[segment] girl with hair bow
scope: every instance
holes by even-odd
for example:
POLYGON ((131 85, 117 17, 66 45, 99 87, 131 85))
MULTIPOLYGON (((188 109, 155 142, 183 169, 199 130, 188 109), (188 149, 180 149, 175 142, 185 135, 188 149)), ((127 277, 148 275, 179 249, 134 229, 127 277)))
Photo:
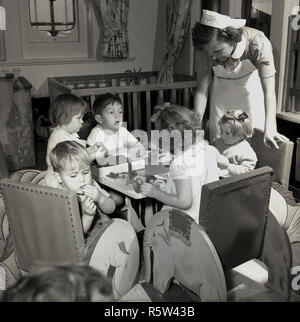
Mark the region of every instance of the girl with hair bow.
POLYGON ((217 148, 220 153, 218 164, 220 168, 228 170, 229 176, 245 173, 255 169, 257 158, 256 154, 247 140, 252 137, 253 129, 250 121, 250 117, 248 113, 242 110, 230 110, 225 113, 218 122, 219 130, 220 128, 221 137, 214 141, 213 145, 217 148))

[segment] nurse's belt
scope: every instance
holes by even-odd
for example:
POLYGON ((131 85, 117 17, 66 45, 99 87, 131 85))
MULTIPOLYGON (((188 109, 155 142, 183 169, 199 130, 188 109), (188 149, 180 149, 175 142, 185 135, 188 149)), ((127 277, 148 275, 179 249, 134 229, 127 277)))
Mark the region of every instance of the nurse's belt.
POLYGON ((220 29, 224 29, 228 27, 232 27, 238 29, 244 27, 246 23, 246 19, 234 19, 226 15, 223 15, 213 11, 207 10, 203 10, 203 16, 202 14, 201 24, 208 26, 213 27, 220 29))

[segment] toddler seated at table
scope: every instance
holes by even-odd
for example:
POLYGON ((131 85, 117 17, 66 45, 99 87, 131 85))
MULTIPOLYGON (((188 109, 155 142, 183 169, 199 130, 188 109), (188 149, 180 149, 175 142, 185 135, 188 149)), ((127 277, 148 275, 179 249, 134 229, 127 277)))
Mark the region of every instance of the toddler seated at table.
MULTIPOLYGON (((73 94, 62 94, 57 96, 50 108, 49 115, 53 128, 48 140, 46 156, 46 162, 48 167, 45 179, 47 185, 54 187, 59 184, 56 181, 50 159, 50 151, 60 142, 73 140, 77 142, 86 148, 86 141, 79 138, 78 133, 83 124, 83 118, 87 111, 88 110, 86 102, 80 97, 73 94)), ((97 142, 87 149, 92 160, 96 159, 96 152, 102 148, 101 143, 97 142)))
POLYGON ((220 128, 221 138, 214 141, 213 145, 217 148, 221 155, 219 157, 218 164, 221 169, 228 170, 228 175, 231 176, 248 172, 254 170, 257 162, 257 157, 255 152, 247 140, 252 137, 253 131, 249 114, 241 110, 230 110, 223 115, 218 124, 220 128))
MULTIPOLYGON (((92 179, 90 165, 91 160, 86 148, 77 142, 75 141, 65 141, 57 144, 50 152, 50 161, 54 170, 54 174, 59 185, 54 187, 71 191, 77 193, 78 195, 81 207, 82 221, 84 233, 88 233, 91 227, 96 214, 100 215, 101 220, 105 221, 108 219, 106 215, 111 214, 115 211, 115 203, 107 192, 103 189, 92 179)), ((47 186, 52 187, 48 183, 47 186)))
MULTIPOLYGON (((110 152, 115 155, 124 153, 124 149, 126 151, 125 156, 141 156, 145 154, 145 149, 138 139, 129 132, 126 128, 122 126, 123 122, 123 107, 121 99, 116 95, 109 93, 101 95, 94 101, 93 108, 95 119, 98 123, 91 131, 87 139, 88 146, 94 146, 97 142, 101 142, 105 148, 100 152, 98 152, 96 156, 96 161, 101 165, 107 165, 108 160, 107 156, 110 152)), ((115 201, 117 206, 122 206, 124 199, 121 194, 115 191, 110 191, 111 198, 115 201)))

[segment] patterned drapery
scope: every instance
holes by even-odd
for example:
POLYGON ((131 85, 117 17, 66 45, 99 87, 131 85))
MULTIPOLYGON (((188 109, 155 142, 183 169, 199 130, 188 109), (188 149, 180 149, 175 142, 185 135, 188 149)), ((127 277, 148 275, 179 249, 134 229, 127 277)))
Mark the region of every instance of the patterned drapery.
POLYGON ((189 25, 190 19, 192 0, 168 0, 166 9, 167 29, 167 40, 166 53, 165 53, 163 65, 158 78, 158 82, 173 82, 173 67, 175 62, 178 57, 183 45, 189 25))
POLYGON ((93 9, 100 29, 101 33, 98 43, 96 55, 97 60, 105 58, 112 59, 120 59, 128 57, 129 47, 128 34, 127 30, 129 7, 129 0, 86 0, 87 4, 91 5, 93 9))

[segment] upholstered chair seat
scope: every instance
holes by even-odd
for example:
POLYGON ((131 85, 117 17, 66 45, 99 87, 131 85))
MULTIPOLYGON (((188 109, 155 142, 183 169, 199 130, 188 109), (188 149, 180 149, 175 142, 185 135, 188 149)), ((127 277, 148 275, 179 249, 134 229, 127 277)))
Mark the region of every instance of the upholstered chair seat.
POLYGON ((84 236, 81 222, 78 199, 75 193, 59 189, 50 188, 43 185, 44 172, 27 170, 15 173, 12 177, 1 180, 4 203, 9 225, 9 237, 6 236, 4 250, 0 264, 7 272, 7 287, 23 274, 29 273, 43 266, 49 266, 82 262, 86 263, 97 269, 111 280, 115 298, 117 299, 124 295, 132 287, 136 280, 139 268, 139 246, 135 231, 127 221, 119 219, 102 220, 101 213, 88 236, 84 236), (8 249, 8 240, 10 240, 10 248, 8 249))

